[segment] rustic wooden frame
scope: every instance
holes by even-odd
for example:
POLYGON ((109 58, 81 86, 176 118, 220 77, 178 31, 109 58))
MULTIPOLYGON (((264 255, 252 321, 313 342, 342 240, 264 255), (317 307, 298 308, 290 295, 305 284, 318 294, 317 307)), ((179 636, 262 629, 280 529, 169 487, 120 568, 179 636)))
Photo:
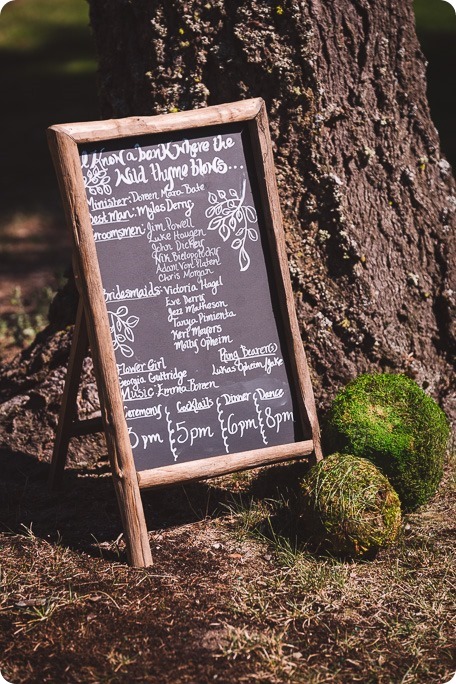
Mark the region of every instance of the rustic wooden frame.
POLYGON ((83 357, 89 343, 92 352, 102 414, 102 423, 106 438, 115 488, 122 518, 130 564, 137 566, 149 566, 152 561, 140 492, 141 489, 210 477, 308 455, 314 452, 317 460, 321 458, 319 427, 308 367, 300 336, 289 275, 285 242, 265 106, 263 100, 258 98, 204 109, 147 117, 57 125, 48 129, 48 141, 56 169, 67 220, 71 228, 76 280, 81 299, 51 469, 51 481, 54 485, 61 478, 71 435, 87 432, 82 424, 75 428, 74 419, 77 388, 83 357), (228 124, 246 121, 249 130, 275 282, 282 314, 281 324, 286 341, 301 424, 311 424, 312 440, 209 458, 136 472, 123 404, 88 205, 85 192, 78 145, 86 143, 228 124))

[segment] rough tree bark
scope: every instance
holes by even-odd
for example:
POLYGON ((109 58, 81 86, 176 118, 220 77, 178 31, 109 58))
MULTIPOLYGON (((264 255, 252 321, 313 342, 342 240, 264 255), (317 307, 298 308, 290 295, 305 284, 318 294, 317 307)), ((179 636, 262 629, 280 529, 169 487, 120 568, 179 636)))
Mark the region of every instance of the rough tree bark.
MULTIPOLYGON (((305 346, 310 358, 317 401, 323 410, 339 387, 362 371, 405 371, 439 400, 451 418, 456 416, 454 388, 455 316, 455 285, 450 282, 455 273, 456 247, 454 237, 456 198, 450 166, 441 154, 438 135, 432 123, 426 97, 425 61, 416 38, 412 0, 286 0, 238 2, 231 0, 90 0, 91 20, 99 57, 99 90, 103 118, 177 111, 257 96, 265 98, 270 117, 282 207, 287 234, 291 274, 305 346)), ((29 391, 30 380, 3 394, 9 403, 29 391)), ((28 368, 18 359, 7 372, 17 378, 28 368)), ((34 390, 43 393, 38 380, 34 390)), ((46 411, 53 401, 45 399, 46 411)))

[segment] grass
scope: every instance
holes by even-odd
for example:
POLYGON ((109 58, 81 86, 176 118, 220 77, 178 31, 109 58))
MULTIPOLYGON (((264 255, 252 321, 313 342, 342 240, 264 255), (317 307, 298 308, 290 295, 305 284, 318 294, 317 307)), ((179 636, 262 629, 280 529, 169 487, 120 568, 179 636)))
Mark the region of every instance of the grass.
POLYGON ((55 32, 68 27, 72 29, 78 28, 85 29, 88 25, 88 5, 86 0, 61 0, 57 3, 52 0, 22 0, 18 2, 10 2, 3 9, 0 16, 0 49, 12 50, 16 52, 32 52, 45 48, 52 39, 55 32))
POLYGON ((48 320, 47 316, 50 303, 56 293, 49 287, 45 287, 38 291, 26 307, 20 286, 16 286, 13 290, 10 301, 12 310, 11 313, 0 318, 0 360, 2 356, 2 350, 12 345, 16 348, 21 348, 32 342, 35 337, 46 325, 48 320))
POLYGON ((0 119, 3 130, 9 133, 2 138, 2 154, 5 161, 0 168, 2 199, 0 211, 0 270, 3 276, 0 286, 0 315, 1 357, 7 359, 31 337, 31 331, 41 328, 42 304, 41 293, 56 285, 53 273, 65 271, 71 262, 69 240, 61 207, 57 184, 46 140, 46 128, 55 123, 99 118, 95 81, 96 61, 89 27, 88 3, 84 0, 16 0, 6 5, 0 15, 0 90, 8 95, 3 98, 0 119), (11 303, 12 293, 20 287, 22 296, 15 298, 17 305, 11 303))
POLYGON ((125 547, 109 478, 99 476, 100 467, 81 467, 68 471, 64 493, 51 496, 45 490, 46 467, 16 455, 6 458, 0 495, 0 670, 11 683, 35 682, 38 672, 42 682, 213 682, 268 682, 441 684, 449 680, 456 666, 451 651, 456 577, 455 544, 454 461, 447 461, 445 477, 437 495, 427 506, 407 517, 399 543, 369 561, 351 562, 313 553, 298 533, 300 524, 295 515, 296 479, 306 466, 280 466, 255 471, 243 478, 222 477, 210 483, 143 493, 155 566, 144 571, 125 565, 125 547))
MULTIPOLYGON (((403 537, 398 545, 378 555, 374 561, 351 563, 328 557, 318 557, 280 537, 270 537, 267 543, 275 561, 275 569, 269 573, 262 572, 247 584, 239 581, 234 598, 234 608, 245 624, 233 627, 229 633, 229 642, 225 651, 228 657, 241 657, 247 653, 256 659, 260 671, 272 677, 263 681, 316 682, 443 682, 448 680, 455 665, 451 655, 452 644, 451 625, 455 617, 453 598, 456 580, 454 539, 448 529, 437 531, 443 520, 439 511, 445 507, 444 500, 436 499, 428 509, 408 517, 403 537)), ((260 545, 265 543, 265 537, 256 524, 247 531, 243 511, 231 512, 242 532, 252 535, 260 545)), ((447 476, 444 487, 451 491, 452 477, 447 476)), ((250 505, 247 518, 252 519, 250 505)))
MULTIPOLYGON (((427 548, 424 553, 402 549, 370 563, 350 565, 332 560, 317 560, 302 553, 297 555, 294 563, 272 577, 239 589, 235 604, 240 614, 261 623, 276 638, 310 662, 318 649, 319 660, 311 665, 317 681, 358 681, 403 681, 424 682, 439 681, 435 668, 442 668, 451 645, 451 628, 445 621, 453 610, 451 597, 454 585, 447 572, 447 563, 455 562, 453 554, 431 551, 427 548), (441 572, 437 583, 434 574, 438 566, 441 572)), ((303 681, 303 668, 295 663, 296 678, 288 681, 303 681)), ((237 633, 236 648, 241 653, 243 646, 237 633)), ((267 666, 267 660, 260 654, 259 659, 263 667, 267 666)), ((282 669, 288 665, 286 657, 282 669)))
POLYGON ((0 119, 8 135, 4 140, 3 153, 8 162, 2 172, 2 206, 0 218, 4 221, 14 214, 35 211, 58 211, 60 207, 56 182, 46 141, 45 128, 55 123, 98 118, 97 98, 95 84, 96 61, 89 27, 88 4, 83 0, 19 0, 7 4, 0 15, 0 87, 8 96, 2 104, 0 119))

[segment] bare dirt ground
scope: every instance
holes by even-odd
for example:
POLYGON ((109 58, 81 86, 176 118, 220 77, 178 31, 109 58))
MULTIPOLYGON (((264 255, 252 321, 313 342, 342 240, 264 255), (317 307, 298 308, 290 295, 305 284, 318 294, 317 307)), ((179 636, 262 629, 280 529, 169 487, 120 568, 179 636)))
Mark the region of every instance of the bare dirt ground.
POLYGON ((299 521, 296 516, 297 479, 306 469, 305 464, 269 468, 249 474, 143 494, 155 566, 144 571, 127 567, 118 512, 106 462, 68 470, 63 491, 50 495, 46 487, 48 466, 25 454, 1 454, 3 471, 0 487, 0 671, 12 684, 43 682, 193 682, 299 682, 444 684, 455 669, 453 646, 455 568, 455 484, 450 465, 439 493, 430 504, 406 519, 400 544, 370 560, 351 562, 313 554, 303 545, 298 551, 299 521))

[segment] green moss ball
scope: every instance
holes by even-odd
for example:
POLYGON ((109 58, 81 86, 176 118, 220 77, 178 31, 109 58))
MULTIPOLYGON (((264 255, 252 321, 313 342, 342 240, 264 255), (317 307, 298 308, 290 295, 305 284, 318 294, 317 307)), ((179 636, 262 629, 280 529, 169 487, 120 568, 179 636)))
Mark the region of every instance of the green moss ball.
POLYGON ((386 477, 368 460, 345 454, 335 453, 313 466, 301 483, 303 498, 305 522, 316 538, 332 551, 345 556, 360 557, 389 545, 396 540, 401 526, 401 510, 399 498, 386 477))
POLYGON ((338 451, 369 459, 386 475, 399 495, 404 510, 412 510, 425 503, 436 491, 442 475, 444 457, 450 434, 449 424, 442 410, 414 381, 403 375, 387 374, 365 374, 349 383, 335 398, 329 412, 324 431, 324 444, 327 452, 338 451))

